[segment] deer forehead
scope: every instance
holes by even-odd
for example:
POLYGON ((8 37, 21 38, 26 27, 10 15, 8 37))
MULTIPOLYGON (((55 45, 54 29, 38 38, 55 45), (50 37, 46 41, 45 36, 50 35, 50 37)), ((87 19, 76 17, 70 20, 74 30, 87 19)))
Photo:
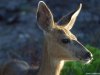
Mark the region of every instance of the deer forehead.
POLYGON ((68 30, 64 28, 63 30, 65 34, 69 39, 73 40, 77 40, 76 36, 73 34, 68 30))
POLYGON ((73 34, 72 34, 70 30, 68 30, 62 26, 56 26, 52 33, 56 33, 55 34, 59 39, 61 37, 70 39, 71 40, 77 40, 76 36, 73 34))

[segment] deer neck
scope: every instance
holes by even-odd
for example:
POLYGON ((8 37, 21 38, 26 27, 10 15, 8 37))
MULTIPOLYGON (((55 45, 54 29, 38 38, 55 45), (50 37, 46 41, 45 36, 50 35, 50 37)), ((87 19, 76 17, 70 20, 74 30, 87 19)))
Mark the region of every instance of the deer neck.
POLYGON ((64 61, 61 61, 53 58, 51 54, 49 53, 50 49, 53 49, 49 47, 51 46, 48 47, 48 42, 50 46, 50 42, 45 41, 45 47, 43 48, 45 48, 43 52, 42 59, 39 72, 38 75, 60 75, 60 72, 64 63, 64 61))
POLYGON ((38 75, 60 75, 60 72, 62 68, 62 65, 63 61, 55 60, 51 57, 50 57, 48 53, 47 52, 43 54, 43 58, 41 63, 40 68, 38 75))

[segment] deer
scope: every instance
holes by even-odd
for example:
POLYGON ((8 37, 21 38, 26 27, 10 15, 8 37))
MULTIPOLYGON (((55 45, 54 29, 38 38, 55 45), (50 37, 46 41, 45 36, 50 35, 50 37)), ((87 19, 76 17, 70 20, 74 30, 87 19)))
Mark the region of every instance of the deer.
MULTIPOLYGON (((41 1, 38 3, 37 14, 37 24, 41 31, 43 32, 44 36, 44 48, 42 52, 42 58, 40 63, 39 70, 37 73, 37 75, 60 75, 60 73, 63 67, 64 63, 64 62, 73 61, 78 61, 87 64, 91 62, 93 58, 93 56, 91 52, 84 46, 80 43, 74 34, 72 34, 70 30, 71 30, 74 25, 75 22, 81 10, 82 6, 82 4, 81 3, 77 10, 73 11, 67 15, 63 17, 57 22, 55 24, 54 19, 52 13, 48 6, 47 6, 45 2, 41 1)), ((33 70, 31 66, 26 62, 21 60, 9 60, 9 62, 6 62, 2 70, 2 71, 1 75, 35 75, 33 70)))

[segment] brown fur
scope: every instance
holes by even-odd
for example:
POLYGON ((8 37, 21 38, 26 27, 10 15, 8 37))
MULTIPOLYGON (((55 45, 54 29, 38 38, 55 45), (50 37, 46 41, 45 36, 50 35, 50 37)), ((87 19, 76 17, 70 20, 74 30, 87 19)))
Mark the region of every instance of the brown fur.
POLYGON ((41 1, 40 3, 39 1, 38 9, 37 14, 38 12, 39 18, 37 15, 37 20, 40 28, 41 28, 43 32, 45 37, 44 40, 45 38, 44 46, 45 46, 44 48, 42 60, 40 67, 40 69, 38 75, 60 75, 60 72, 64 64, 65 59, 67 61, 78 60, 79 62, 81 58, 83 62, 86 59, 88 59, 88 55, 86 58, 84 58, 87 52, 88 54, 89 52, 89 58, 88 62, 91 59, 92 55, 84 46, 80 43, 79 42, 75 36, 76 35, 73 35, 70 31, 70 30, 73 26, 73 24, 74 24, 77 17, 81 9, 82 5, 80 3, 80 6, 76 12, 74 10, 74 13, 67 17, 71 17, 67 19, 68 18, 64 18, 66 17, 62 18, 59 22, 58 20, 58 23, 54 23, 53 17, 51 12, 50 10, 45 3, 41 1), (67 44, 63 44, 61 40, 64 38, 71 40, 69 41, 71 42, 67 44), (65 21, 69 21, 70 22, 65 22, 65 21), (63 25, 58 25, 58 24, 62 24, 63 25), (45 11, 43 10, 47 10, 47 12, 45 11), (44 16, 47 15, 49 16, 44 16), (42 17, 42 21, 41 19, 42 17), (64 26, 63 24, 64 22, 64 26), (69 19, 71 20, 68 20, 69 19), (68 25, 65 25, 66 24, 68 25))

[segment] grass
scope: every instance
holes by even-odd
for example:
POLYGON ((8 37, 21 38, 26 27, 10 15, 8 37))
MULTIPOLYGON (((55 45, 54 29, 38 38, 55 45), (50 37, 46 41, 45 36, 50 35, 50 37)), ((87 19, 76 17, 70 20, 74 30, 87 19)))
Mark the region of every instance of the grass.
POLYGON ((92 47, 88 45, 86 47, 90 50, 93 55, 93 59, 94 58, 92 62, 89 64, 84 65, 84 64, 81 63, 76 61, 74 62, 69 62, 65 63, 64 68, 62 70, 61 75, 100 75, 100 49, 92 47), (93 73, 97 73, 98 74, 93 74, 93 73))

